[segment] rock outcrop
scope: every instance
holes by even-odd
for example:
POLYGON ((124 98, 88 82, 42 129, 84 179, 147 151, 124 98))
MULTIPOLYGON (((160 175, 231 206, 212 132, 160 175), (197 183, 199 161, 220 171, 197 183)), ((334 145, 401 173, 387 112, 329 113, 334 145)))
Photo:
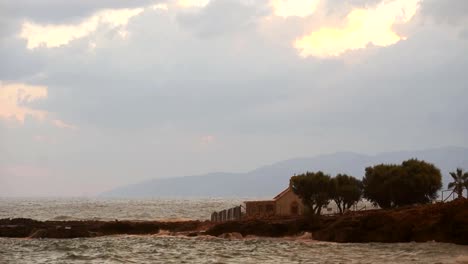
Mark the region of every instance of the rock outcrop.
POLYGON ((440 203, 429 205, 415 206, 389 210, 378 210, 352 214, 342 216, 332 223, 314 232, 313 237, 318 240, 340 242, 406 242, 424 242, 428 241, 447 242, 461 244, 468 244, 468 199, 460 199, 449 203, 440 203))
POLYGON ((229 239, 239 239, 252 236, 275 237, 289 237, 304 234, 301 239, 312 239, 324 241, 341 242, 382 242, 386 243, 397 242, 419 242, 432 241, 454 243, 468 245, 468 199, 459 199, 452 202, 408 207, 389 210, 378 210, 358 212, 353 212, 340 216, 323 216, 319 218, 305 218, 251 219, 218 223, 207 221, 191 221, 169 222, 147 221, 148 222, 132 221, 48 221, 42 222, 29 219, 0 219, 0 237, 45 238, 65 238, 88 237, 123 234, 158 234, 161 230, 163 234, 190 236, 207 235, 221 237, 229 239))

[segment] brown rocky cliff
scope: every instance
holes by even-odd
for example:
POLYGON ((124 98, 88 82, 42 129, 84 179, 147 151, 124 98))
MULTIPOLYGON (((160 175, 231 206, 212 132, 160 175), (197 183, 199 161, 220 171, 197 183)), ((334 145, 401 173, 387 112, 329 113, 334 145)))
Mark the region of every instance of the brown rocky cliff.
POLYGON ((416 206, 389 210, 378 210, 352 214, 342 216, 332 223, 317 230, 313 235, 314 239, 325 241, 344 242, 409 242, 413 241, 420 242, 432 241, 443 242, 448 242, 460 244, 468 244, 468 200, 464 199, 460 199, 449 203, 440 203, 429 205, 416 206))

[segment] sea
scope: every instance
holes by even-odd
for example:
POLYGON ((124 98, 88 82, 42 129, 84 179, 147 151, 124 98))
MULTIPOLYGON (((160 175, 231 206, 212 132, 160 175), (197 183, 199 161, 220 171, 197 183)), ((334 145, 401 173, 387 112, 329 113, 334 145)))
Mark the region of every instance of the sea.
MULTIPOLYGON (((387 244, 378 243, 344 244, 314 241, 303 236, 280 238, 270 238, 250 237, 242 239, 223 239, 209 236, 193 237, 159 235, 125 235, 91 238, 63 239, 24 239, 0 238, 0 263, 213 263, 425 263, 468 263, 468 246, 432 242, 387 244)), ((240 205, 247 198, 165 199, 121 199, 99 198, 0 198, 0 218, 13 218, 20 217, 41 220, 183 220, 191 219, 207 220, 212 212, 240 205)))

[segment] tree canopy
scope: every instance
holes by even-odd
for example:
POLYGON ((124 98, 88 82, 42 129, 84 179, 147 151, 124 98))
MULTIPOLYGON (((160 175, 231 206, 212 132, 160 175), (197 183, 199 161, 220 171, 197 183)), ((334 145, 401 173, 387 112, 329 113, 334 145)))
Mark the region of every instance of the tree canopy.
POLYGON ((313 214, 320 215, 322 208, 329 204, 330 196, 331 177, 320 171, 315 173, 309 172, 300 175, 294 176, 290 179, 290 185, 294 193, 296 193, 301 199, 303 203, 313 214))
POLYGON ((414 159, 404 161, 401 165, 387 164, 382 164, 366 168, 366 172, 362 182, 363 184, 363 196, 369 200, 383 208, 387 208, 415 204, 424 204, 432 201, 437 198, 437 192, 442 186, 442 177, 439 169, 432 164, 414 159))
POLYGON ((330 198, 334 200, 339 210, 340 214, 341 214, 346 210, 350 209, 352 205, 359 201, 362 195, 362 185, 361 181, 351 176, 344 174, 339 174, 331 179, 330 198))

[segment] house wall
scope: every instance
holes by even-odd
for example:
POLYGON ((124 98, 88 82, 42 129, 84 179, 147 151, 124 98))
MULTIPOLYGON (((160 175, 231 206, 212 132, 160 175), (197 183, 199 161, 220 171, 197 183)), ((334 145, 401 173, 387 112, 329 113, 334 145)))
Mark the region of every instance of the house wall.
POLYGON ((304 206, 300 198, 290 189, 287 192, 276 200, 276 215, 283 216, 288 216, 293 215, 291 211, 291 206, 293 202, 296 202, 298 206, 298 214, 303 216, 304 212, 304 206))
POLYGON ((266 217, 275 215, 275 209, 276 209, 275 205, 275 201, 250 201, 245 203, 246 205, 246 216, 249 217, 266 217))

